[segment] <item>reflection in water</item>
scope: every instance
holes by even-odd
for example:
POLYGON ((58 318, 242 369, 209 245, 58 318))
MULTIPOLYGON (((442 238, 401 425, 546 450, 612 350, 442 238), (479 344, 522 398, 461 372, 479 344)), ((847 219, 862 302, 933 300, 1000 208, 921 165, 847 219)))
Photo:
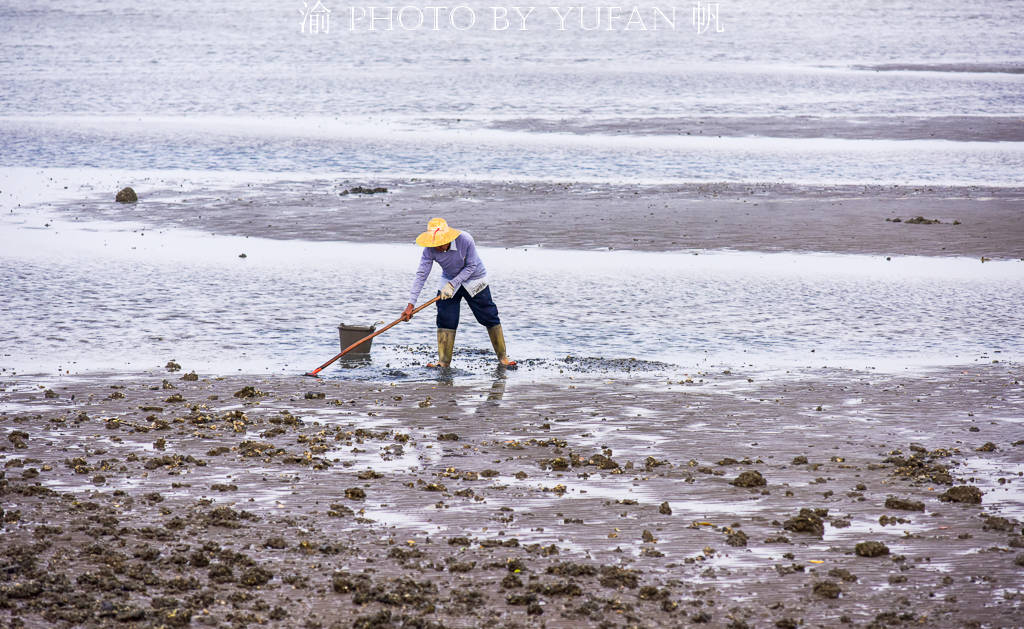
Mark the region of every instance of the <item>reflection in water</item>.
POLYGON ((492 384, 487 396, 487 400, 493 402, 499 401, 503 399, 505 393, 506 381, 504 377, 496 379, 492 384))

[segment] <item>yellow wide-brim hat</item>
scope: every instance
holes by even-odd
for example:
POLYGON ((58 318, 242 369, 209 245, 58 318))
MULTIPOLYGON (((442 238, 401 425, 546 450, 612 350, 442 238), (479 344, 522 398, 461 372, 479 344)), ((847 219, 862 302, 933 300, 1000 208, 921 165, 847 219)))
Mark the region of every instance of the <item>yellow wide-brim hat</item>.
POLYGON ((419 235, 416 240, 416 244, 422 247, 437 247, 451 242, 457 238, 461 232, 448 226, 447 222, 442 218, 432 218, 428 223, 427 231, 419 235))

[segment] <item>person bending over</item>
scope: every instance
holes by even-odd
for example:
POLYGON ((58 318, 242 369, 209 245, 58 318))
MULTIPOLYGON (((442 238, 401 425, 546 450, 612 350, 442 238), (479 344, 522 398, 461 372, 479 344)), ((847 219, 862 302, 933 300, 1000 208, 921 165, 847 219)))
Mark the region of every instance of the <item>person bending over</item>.
POLYGON ((403 321, 412 319, 414 306, 435 262, 442 268, 442 285, 438 293, 442 297, 437 303, 437 316, 438 362, 427 364, 432 367, 450 367, 459 319, 462 299, 467 302, 477 321, 486 328, 499 363, 507 367, 514 367, 517 363, 508 358, 501 324, 497 307, 492 299, 484 265, 477 252, 474 240, 470 234, 450 227, 443 218, 432 218, 428 223, 427 231, 417 237, 416 244, 424 248, 410 293, 408 305, 400 316, 403 321))

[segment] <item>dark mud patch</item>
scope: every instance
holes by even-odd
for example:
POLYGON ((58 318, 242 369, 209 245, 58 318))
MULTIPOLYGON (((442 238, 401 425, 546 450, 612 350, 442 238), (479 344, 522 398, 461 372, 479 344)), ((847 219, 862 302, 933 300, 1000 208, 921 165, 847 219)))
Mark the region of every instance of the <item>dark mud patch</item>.
POLYGON ((1012 443, 1014 426, 997 422, 1021 401, 1016 367, 1002 364, 964 374, 886 379, 876 374, 833 373, 809 381, 757 382, 756 395, 710 392, 653 377, 620 382, 510 383, 503 405, 488 405, 489 386, 417 382, 320 382, 310 400, 308 379, 214 378, 174 381, 186 402, 147 412, 169 396, 160 373, 116 381, 125 398, 109 399, 110 380, 83 380, 48 399, 37 385, 26 403, 16 383, 4 381, 0 397, 31 408, 0 414, 0 622, 30 626, 354 626, 669 626, 778 626, 812 622, 826 626, 903 624, 902 613, 929 626, 960 627, 978 621, 1013 627, 1017 600, 992 594, 1019 581, 1022 542, 1011 446, 985 453, 985 463, 1003 471, 991 474, 969 469, 948 434, 962 434, 962 423, 948 419, 957 404, 992 413, 982 426, 993 443, 1012 443), (937 499, 942 492, 966 486, 985 490, 984 504, 946 505, 937 499), (716 462, 772 480, 770 493, 757 483, 737 490, 716 462), (850 416, 832 416, 852 394, 866 400, 850 416), (856 548, 866 540, 892 548, 888 556, 856 548), (268 393, 243 400, 232 395, 247 386, 268 393), (806 408, 829 409, 793 429, 806 408), (927 447, 898 441, 910 429, 927 447), (862 422, 870 415, 873 431, 865 439, 862 422), (638 417, 638 405, 654 412, 638 417))

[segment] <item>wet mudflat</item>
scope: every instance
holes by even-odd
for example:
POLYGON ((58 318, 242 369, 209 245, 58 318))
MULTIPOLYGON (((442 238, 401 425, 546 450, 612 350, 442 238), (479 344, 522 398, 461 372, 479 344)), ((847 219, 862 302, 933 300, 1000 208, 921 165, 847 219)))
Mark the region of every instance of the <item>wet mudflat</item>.
MULTIPOLYGON (((165 177, 140 175, 133 183, 144 192, 141 209, 110 202, 110 194, 98 195, 83 189, 79 198, 49 215, 57 227, 80 220, 140 221, 156 227, 185 227, 208 233, 307 241, 406 242, 423 227, 425 217, 439 215, 472 232, 479 245, 497 247, 537 246, 559 249, 604 249, 652 251, 717 250, 856 253, 889 256, 925 255, 1020 259, 1024 220, 1021 215, 1022 193, 1020 186, 996 186, 749 183, 713 182, 666 184, 587 183, 531 181, 470 181, 405 178, 279 180, 231 186, 216 184, 176 186, 165 177), (358 186, 384 187, 388 192, 377 194, 344 194, 358 186), (919 216, 939 222, 920 225, 904 222, 919 216)), ((68 174, 56 172, 54 182, 67 186, 68 174)))
POLYGON ((0 505, 2 511, 0 617, 7 626, 252 626, 269 623, 307 627, 646 626, 777 627, 1019 626, 1024 602, 1024 433, 1020 366, 998 363, 905 376, 840 370, 793 373, 694 372, 674 379, 601 371, 579 364, 553 383, 516 381, 522 374, 497 372, 490 383, 452 379, 388 382, 290 377, 208 377, 185 369, 138 375, 4 378, 0 383, 0 505))

